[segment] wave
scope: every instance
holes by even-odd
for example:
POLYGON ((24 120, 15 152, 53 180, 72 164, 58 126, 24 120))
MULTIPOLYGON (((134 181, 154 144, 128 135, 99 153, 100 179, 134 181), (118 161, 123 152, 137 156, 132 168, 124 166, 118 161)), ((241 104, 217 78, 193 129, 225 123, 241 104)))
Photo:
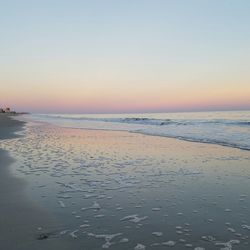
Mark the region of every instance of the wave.
POLYGON ((213 118, 201 119, 198 117, 191 119, 181 119, 183 118, 176 119, 164 118, 141 116, 134 115, 134 117, 130 116, 121 115, 121 117, 101 117, 98 115, 92 117, 85 115, 70 115, 47 114, 43 115, 34 115, 33 118, 62 126, 77 128, 92 129, 115 130, 119 130, 158 136, 175 138, 188 141, 217 144, 246 150, 250 150, 250 121, 247 119, 237 119, 213 118))
POLYGON ((235 148, 243 150, 250 151, 250 144, 248 145, 239 144, 230 142, 222 141, 214 139, 210 139, 206 138, 206 139, 190 137, 186 136, 173 135, 155 134, 157 133, 143 132, 135 131, 135 133, 139 133, 147 135, 156 136, 158 136, 170 138, 192 142, 202 143, 215 144, 228 147, 235 148))
POLYGON ((182 119, 178 120, 170 119, 159 119, 143 117, 136 117, 114 118, 104 118, 82 117, 75 117, 71 115, 49 115, 45 114, 47 115, 41 115, 41 116, 49 118, 65 119, 81 121, 97 121, 108 122, 125 123, 134 124, 153 125, 160 126, 176 124, 174 125, 179 125, 212 124, 220 124, 227 125, 246 126, 250 126, 250 121, 246 120, 233 120, 225 119, 203 120, 199 119, 191 120, 186 120, 182 119))

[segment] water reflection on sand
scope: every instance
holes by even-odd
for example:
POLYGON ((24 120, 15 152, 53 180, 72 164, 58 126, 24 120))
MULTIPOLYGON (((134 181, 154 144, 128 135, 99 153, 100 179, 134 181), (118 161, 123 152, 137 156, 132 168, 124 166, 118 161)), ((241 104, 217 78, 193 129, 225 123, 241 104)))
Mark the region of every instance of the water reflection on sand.
POLYGON ((9 150, 18 161, 13 165, 13 173, 28 181, 27 193, 37 204, 49 210, 59 223, 52 228, 37 228, 40 233, 53 232, 53 240, 69 239, 75 249, 152 249, 226 249, 249 249, 250 221, 250 152, 236 149, 212 145, 186 142, 177 140, 123 132, 114 132, 61 128, 44 124, 29 124, 24 137, 3 142, 3 147, 9 150))

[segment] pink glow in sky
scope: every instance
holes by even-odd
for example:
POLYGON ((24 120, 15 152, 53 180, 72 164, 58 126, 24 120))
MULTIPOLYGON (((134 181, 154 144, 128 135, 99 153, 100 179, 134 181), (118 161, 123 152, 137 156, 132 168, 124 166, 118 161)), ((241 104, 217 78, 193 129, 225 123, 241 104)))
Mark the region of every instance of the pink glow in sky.
POLYGON ((129 4, 125 1, 60 1, 60 8, 52 1, 44 0, 32 5, 18 1, 5 2, 0 10, 0 19, 2 35, 0 41, 0 106, 9 106, 19 111, 37 112, 41 113, 52 112, 88 113, 190 111, 195 110, 215 110, 250 109, 250 33, 248 32, 250 23, 249 6, 248 2, 228 1, 156 1, 133 1, 129 4))

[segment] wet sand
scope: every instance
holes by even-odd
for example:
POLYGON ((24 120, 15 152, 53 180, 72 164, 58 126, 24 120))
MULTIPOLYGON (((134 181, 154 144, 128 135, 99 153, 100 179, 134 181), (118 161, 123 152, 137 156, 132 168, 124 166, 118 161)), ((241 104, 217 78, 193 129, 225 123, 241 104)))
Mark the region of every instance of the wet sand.
MULTIPOLYGON (((20 202, 31 205, 34 217, 24 230, 23 236, 25 241, 15 233, 9 233, 9 237, 17 237, 24 249, 57 249, 84 249, 93 250, 110 248, 122 250, 165 249, 223 249, 245 250, 249 249, 250 215, 250 171, 249 167, 250 155, 248 151, 214 145, 188 142, 179 140, 124 132, 89 130, 63 128, 41 123, 28 123, 24 136, 17 139, 4 141, 2 145, 16 160, 10 167, 12 174, 18 178, 12 178, 25 195, 20 202), (34 235, 38 235, 38 225, 42 225, 44 232, 52 232, 46 240, 34 240, 34 235), (42 221, 36 221, 38 210, 43 211, 42 221), (17 179, 26 181, 20 186, 17 179)), ((24 216, 12 221, 24 220, 17 225, 22 225, 28 216, 24 216)))
POLYGON ((18 132, 16 131, 21 130, 25 123, 22 121, 20 121, 12 118, 17 117, 17 115, 13 115, 1 114, 0 112, 0 139, 8 139, 16 137, 15 132, 18 132))
POLYGON ((222 249, 249 250, 250 214, 250 152, 242 150, 214 145, 188 142, 174 139, 123 132, 64 128, 42 123, 26 123, 25 135, 15 139, 1 141, 1 147, 6 150, 1 153, 1 195, 1 233, 0 248, 17 250, 22 249, 84 249, 93 250, 110 248, 115 250, 172 249, 222 249), (48 238, 41 240, 36 239, 40 233, 47 233, 48 238), (6 151, 16 160, 12 161, 6 151))
POLYGON ((4 141, 18 137, 14 133, 23 129, 24 122, 12 119, 11 116, 0 114, 0 249, 17 250, 29 250, 39 249, 37 250, 52 249, 70 249, 66 244, 62 245, 52 239, 51 241, 38 240, 41 234, 53 232, 53 228, 55 222, 48 213, 41 209, 32 201, 28 198, 25 192, 26 186, 25 180, 22 180, 13 176, 10 172, 10 166, 15 163, 15 159, 11 158, 7 151, 1 149, 1 145, 4 141), (45 233, 43 229, 38 230, 40 228, 47 228, 45 233))

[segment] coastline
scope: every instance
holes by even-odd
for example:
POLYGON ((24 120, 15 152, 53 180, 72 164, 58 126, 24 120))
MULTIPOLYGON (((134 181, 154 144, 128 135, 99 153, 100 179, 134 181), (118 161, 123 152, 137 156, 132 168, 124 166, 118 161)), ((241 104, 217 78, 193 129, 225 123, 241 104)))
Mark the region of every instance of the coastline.
POLYGON ((232 112, 206 113, 204 112, 197 115, 190 113, 190 118, 183 114, 172 114, 167 113, 157 114, 150 114, 146 113, 137 115, 133 114, 105 115, 100 116, 98 115, 74 114, 32 114, 26 118, 29 119, 56 125, 63 127, 95 130, 120 131, 125 131, 133 133, 171 138, 193 142, 206 143, 236 148, 249 151, 250 149, 250 137, 249 139, 250 130, 249 123, 250 115, 249 111, 236 113, 232 112))
POLYGON ((60 127, 51 124, 27 122, 26 134, 17 140, 7 140, 1 144, 16 160, 11 159, 6 151, 2 154, 6 162, 3 173, 0 178, 6 178, 5 187, 1 187, 4 193, 5 207, 0 204, 1 224, 0 248, 17 250, 72 249, 100 249, 113 244, 112 249, 135 249, 137 244, 144 244, 148 250, 157 245, 159 249, 164 249, 165 243, 174 244, 172 249, 183 249, 190 246, 208 249, 217 249, 217 245, 237 244, 234 249, 248 249, 249 243, 248 232, 249 222, 249 187, 250 171, 248 165, 250 158, 248 151, 216 145, 183 141, 170 138, 145 135, 118 131, 90 130, 60 127), (39 235, 49 236, 43 240, 37 240, 39 235), (14 170, 15 177, 8 172, 11 166, 14 170), (230 223, 233 227, 234 233, 226 227, 230 223), (13 181, 14 191, 10 192, 13 181))
POLYGON ((12 119, 12 117, 17 116, 19 115, 0 114, 0 140, 7 139, 11 139, 17 137, 17 135, 15 135, 15 132, 22 130, 22 129, 25 124, 25 122, 17 120, 18 119, 12 119))
POLYGON ((40 209, 36 204, 29 200, 25 193, 26 182, 14 176, 10 172, 10 167, 15 161, 15 159, 11 158, 8 151, 1 149, 1 141, 7 139, 11 139, 19 137, 14 133, 20 131, 26 123, 15 119, 11 119, 11 115, 1 114, 0 117, 0 198, 0 249, 19 250, 27 250, 36 249, 40 250, 47 249, 54 249, 58 247, 65 249, 66 245, 62 248, 62 245, 52 241, 38 240, 42 236, 47 234, 48 228, 53 228, 54 221, 48 213, 40 209))

